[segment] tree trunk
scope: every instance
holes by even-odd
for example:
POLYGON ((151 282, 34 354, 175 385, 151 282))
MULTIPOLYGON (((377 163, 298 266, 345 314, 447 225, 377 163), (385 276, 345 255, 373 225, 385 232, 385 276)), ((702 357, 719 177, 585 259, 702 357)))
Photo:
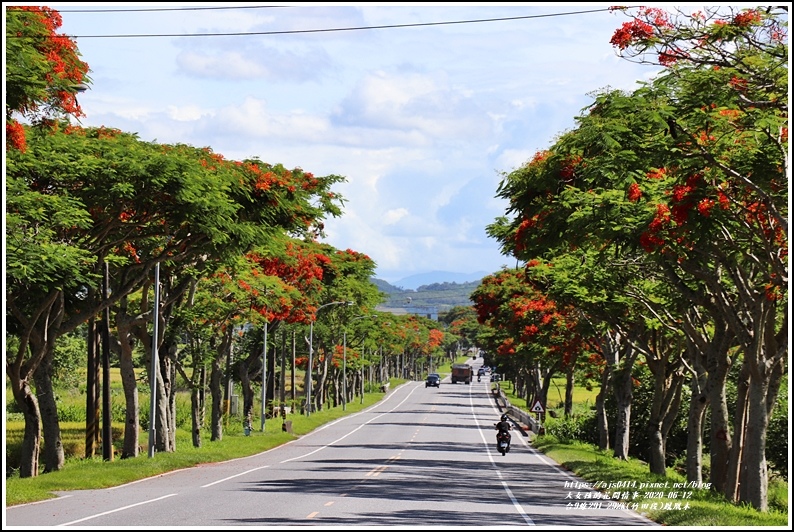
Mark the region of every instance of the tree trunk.
MULTIPOLYGON (((541 377, 541 385, 539 389, 539 393, 536 397, 540 400, 543 405, 548 405, 548 394, 553 376, 557 373, 559 364, 555 363, 542 370, 539 374, 541 377)), ((540 366, 538 366, 538 370, 540 370, 540 366)))
POLYGON ((136 457, 139 455, 140 442, 139 440, 140 412, 139 397, 133 357, 133 335, 126 317, 126 303, 123 299, 121 305, 122 309, 116 316, 116 328, 119 341, 120 373, 125 401, 125 413, 124 434, 121 459, 136 457))
POLYGON ((253 420, 254 396, 254 392, 252 385, 250 372, 253 371, 260 374, 261 364, 255 354, 250 354, 237 365, 237 373, 240 383, 243 400, 243 427, 252 427, 253 420))
POLYGON ((768 471, 765 453, 769 420, 776 404, 781 380, 785 370, 785 357, 781 356, 766 358, 761 345, 756 353, 749 358, 753 359, 748 397, 748 414, 746 444, 747 449, 743 455, 743 482, 740 488, 740 501, 749 503, 757 510, 764 512, 768 510, 768 471))
POLYGON ((341 404, 341 398, 340 394, 341 386, 340 384, 341 372, 336 369, 337 368, 331 367, 331 374, 329 379, 332 392, 329 399, 331 407, 335 407, 341 404))
POLYGON ((99 349, 97 329, 94 318, 89 318, 87 326, 87 365, 86 388, 86 415, 85 458, 93 458, 100 438, 99 379, 99 349))
POLYGON ((613 379, 613 392, 617 405, 617 414, 615 432, 614 457, 623 460, 627 460, 630 440, 630 420, 633 395, 633 386, 630 368, 624 368, 614 373, 613 379))
MULTIPOLYGON (((739 488, 742 481, 742 474, 743 454, 745 443, 746 433, 749 384, 749 366, 745 359, 742 365, 739 379, 737 383, 737 400, 735 413, 733 421, 734 431, 730 454, 728 460, 724 493, 729 501, 735 502, 739 501, 739 488)), ((728 437, 728 435, 722 435, 717 434, 717 438, 722 437, 728 437)))
POLYGON ((687 441, 686 474, 687 482, 695 482, 699 486, 702 482, 703 446, 703 423, 709 402, 706 387, 706 377, 704 369, 698 361, 699 355, 693 364, 695 372, 692 376, 689 412, 687 424, 687 441))
POLYGON ((207 376, 206 365, 202 364, 199 379, 200 383, 199 398, 199 427, 203 427, 206 416, 206 400, 207 380, 207 376))
MULTIPOLYGON (((174 450, 174 441, 175 434, 171 434, 175 429, 173 425, 171 387, 173 381, 170 354, 166 351, 170 346, 163 342, 165 328, 167 321, 162 312, 158 313, 157 366, 154 370, 155 374, 155 389, 150 391, 150 401, 155 401, 155 421, 150 420, 150 427, 153 426, 155 433, 154 438, 155 452, 170 452, 174 450)), ((138 339, 147 355, 146 360, 147 373, 151 384, 151 377, 154 339, 148 330, 148 318, 152 316, 143 304, 140 313, 129 326, 131 331, 138 339)), ((127 324, 122 324, 124 316, 120 314, 117 318, 117 330, 120 324, 123 331, 127 324)), ((127 416, 131 415, 127 411, 127 416)))
POLYGON ((566 373, 566 386, 565 391, 564 414, 564 418, 570 418, 572 414, 573 402, 573 394, 575 382, 575 376, 574 374, 575 364, 572 363, 568 365, 566 373))
POLYGON ((278 323, 275 321, 273 327, 269 330, 273 332, 272 355, 268 353, 266 357, 267 370, 263 384, 265 391, 265 400, 264 411, 268 416, 268 403, 271 408, 270 412, 272 412, 272 408, 278 397, 277 376, 278 376, 276 360, 277 356, 276 340, 277 338, 276 334, 278 330, 278 323))
POLYGON ((768 413, 766 407, 766 400, 769 389, 769 378, 767 374, 756 378, 751 378, 748 393, 747 426, 745 448, 742 457, 742 480, 739 491, 739 501, 748 502, 756 509, 763 512, 767 511, 768 503, 768 471, 765 457, 766 435, 768 424, 768 413))
MULTIPOLYGON (((325 402, 327 370, 327 356, 323 355, 319 361, 318 359, 317 383, 316 390, 313 397, 316 411, 322 411, 324 402, 325 402)), ((318 349, 318 354, 321 352, 318 349)))
POLYGON ((282 409, 285 405, 286 397, 286 331, 283 327, 281 330, 281 337, 282 341, 281 344, 280 357, 279 390, 279 404, 282 409))
POLYGON ((654 389, 647 428, 649 439, 649 467, 651 473, 666 476, 666 447, 667 437, 677 415, 680 404, 681 390, 684 378, 684 374, 680 372, 681 359, 677 358, 674 362, 668 362, 671 351, 677 348, 676 343, 669 342, 673 345, 660 345, 669 343, 662 339, 656 343, 655 354, 646 357, 647 364, 654 378, 654 389))
POLYGON ((623 346, 624 355, 620 357, 618 342, 615 342, 615 350, 613 356, 617 356, 620 366, 616 366, 612 373, 612 388, 617 406, 617 415, 615 431, 614 457, 623 460, 627 460, 629 456, 631 408, 633 399, 633 379, 632 375, 633 365, 639 352, 629 345, 623 346))
POLYGON ((703 429, 706 413, 710 411, 711 425, 709 445, 711 455, 710 478, 711 489, 720 493, 724 491, 728 458, 730 454, 729 422, 725 392, 725 385, 728 373, 732 363, 728 350, 735 341, 735 336, 719 313, 709 306, 712 314, 710 320, 695 308, 684 314, 683 327, 691 344, 689 348, 689 359, 692 364, 692 392, 688 422, 687 465, 687 481, 702 483, 702 451, 703 429), (711 336, 705 331, 712 331, 711 336))
POLYGON ((291 361, 291 372, 290 376, 291 388, 290 392, 291 396, 291 404, 295 405, 297 399, 296 376, 296 334, 293 330, 292 338, 291 361))
POLYGON ((25 422, 24 434, 21 449, 21 457, 19 473, 21 478, 34 477, 39 475, 39 462, 41 438, 41 420, 37 398, 32 392, 27 382, 23 382, 19 391, 15 391, 15 399, 17 403, 21 408, 25 422))
POLYGON ((36 387, 43 432, 43 445, 40 459, 44 463, 43 472, 47 473, 63 469, 65 462, 63 444, 59 424, 56 399, 52 384, 52 361, 53 353, 51 345, 47 353, 34 373, 34 380, 36 387))
MULTIPOLYGON (((15 354, 6 353, 6 373, 11 391, 15 401, 23 415, 25 422, 24 434, 21 448, 20 471, 20 478, 38 476, 40 447, 41 443, 41 415, 37 398, 30 388, 30 383, 39 364, 54 347, 58 329, 63 319, 64 299, 61 291, 53 290, 42 305, 33 322, 24 322, 20 325, 26 330, 19 335, 20 341, 15 354)), ((15 318, 19 318, 18 313, 14 313, 15 318)))
MULTIPOLYGON (((713 490, 719 493, 727 494, 734 491, 728 488, 728 482, 729 466, 732 454, 731 421, 728 410, 726 391, 726 384, 732 362, 727 355, 709 357, 707 387, 709 396, 710 418, 709 446, 710 452, 710 468, 709 481, 713 490)), ((743 415, 734 420, 734 430, 741 430, 743 415)))
POLYGON ((156 375, 156 387, 154 391, 157 398, 155 412, 156 419, 155 428, 155 448, 156 452, 168 452, 172 451, 169 434, 170 424, 170 418, 169 414, 170 404, 170 399, 167 392, 169 384, 167 381, 167 365, 165 361, 165 357, 158 357, 160 361, 156 375))
MULTIPOLYGON (((200 448, 202 444, 201 431, 203 426, 204 414, 204 406, 205 368, 200 356, 193 356, 191 362, 193 365, 191 369, 191 374, 188 375, 181 363, 175 364, 176 369, 189 388, 190 392, 191 439, 192 444, 194 448, 200 448)), ((194 353, 198 353, 202 348, 195 344, 190 348, 194 353)), ((192 338, 189 343, 193 344, 192 338)))
POLYGON ((223 416, 224 382, 224 376, 221 363, 225 355, 221 354, 213 360, 210 375, 211 409, 211 441, 218 441, 222 440, 223 434, 223 416))
POLYGON ((191 399, 191 435, 192 443, 194 448, 199 448, 202 446, 201 429, 203 420, 201 411, 202 407, 201 402, 201 394, 198 386, 192 386, 190 395, 191 399))
POLYGON ((166 434, 167 438, 168 452, 176 452, 177 413, 176 415, 176 399, 177 393, 175 363, 176 355, 175 353, 177 349, 176 345, 172 345, 170 354, 165 359, 165 371, 169 378, 165 385, 165 392, 168 399, 167 419, 169 428, 166 434))
POLYGON ((611 375, 611 369, 607 365, 603 370, 601 376, 601 386, 595 400, 597 421, 599 449, 606 450, 610 448, 609 433, 609 424, 605 404, 606 398, 610 391, 611 375))

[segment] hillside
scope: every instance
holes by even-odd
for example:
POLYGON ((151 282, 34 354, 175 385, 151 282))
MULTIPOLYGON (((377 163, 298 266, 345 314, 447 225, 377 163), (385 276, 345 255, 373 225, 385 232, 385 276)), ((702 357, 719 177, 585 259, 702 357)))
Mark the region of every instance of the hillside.
POLYGON ((468 273, 445 271, 430 271, 405 277, 391 284, 396 287, 403 289, 410 289, 417 290, 422 286, 446 282, 462 284, 479 281, 489 273, 483 271, 468 273))
POLYGON ((420 286, 415 290, 396 287, 383 280, 372 278, 372 282, 378 286, 379 290, 389 296, 388 300, 380 306, 385 309, 415 307, 436 307, 438 312, 444 312, 455 306, 471 306, 470 294, 479 286, 480 281, 464 282, 465 283, 448 282, 436 283, 420 286))

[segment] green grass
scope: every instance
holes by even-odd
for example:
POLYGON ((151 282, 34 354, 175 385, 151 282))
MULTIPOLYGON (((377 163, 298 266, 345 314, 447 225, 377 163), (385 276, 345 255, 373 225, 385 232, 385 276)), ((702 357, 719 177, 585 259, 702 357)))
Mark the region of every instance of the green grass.
MULTIPOLYGON (((638 503, 637 510, 656 522, 667 526, 721 526, 730 527, 771 526, 788 527, 788 483, 780 481, 770 481, 768 494, 769 512, 760 512, 750 507, 730 503, 717 493, 708 489, 697 489, 674 487, 686 483, 686 478, 672 468, 667 468, 667 476, 658 476, 650 474, 648 464, 638 459, 618 460, 612 456, 613 451, 601 451, 595 445, 579 442, 561 442, 552 435, 533 437, 531 445, 582 479, 592 484, 603 492, 630 491, 630 499, 619 498, 619 502, 638 503), (668 483, 669 487, 661 489, 649 486, 639 487, 651 483, 668 483), (629 489, 613 487, 620 482, 627 482, 634 487, 629 489), (681 509, 665 509, 665 503, 675 508, 677 502, 681 509), (662 497, 651 496, 662 492, 662 497)), ((588 408, 594 404, 597 391, 574 387, 574 410, 588 408)), ((512 406, 528 411, 526 400, 518 398, 510 381, 501 381, 499 386, 512 406)), ((564 379, 559 383, 564 397, 564 379)))
MULTIPOLYGON (((564 378, 553 378, 550 386, 547 400, 548 402, 548 408, 558 409, 562 410, 564 407, 566 382, 564 378)), ((578 386, 574 386, 573 395, 573 405, 579 405, 584 408, 588 408, 595 404, 596 397, 600 391, 596 388, 589 388, 578 386)))
MULTIPOLYGON (((67 460, 63 470, 22 479, 16 474, 6 479, 6 506, 10 506, 55 498, 54 491, 107 488, 163 473, 207 463, 217 462, 254 455, 276 447, 310 432, 321 426, 341 417, 360 411, 380 401, 385 394, 380 392, 365 393, 363 404, 360 399, 347 404, 344 410, 340 406, 315 412, 308 416, 297 413, 288 415, 286 419, 292 422, 292 434, 282 431, 282 418, 266 420, 264 433, 260 431, 260 422, 255 423, 253 432, 248 437, 243 434, 242 420, 236 420, 224 426, 223 439, 212 442, 208 431, 202 432, 202 448, 193 447, 189 430, 177 429, 176 444, 177 451, 172 453, 157 453, 149 459, 146 445, 148 438, 147 433, 142 433, 140 441, 144 449, 139 457, 104 461, 101 456, 88 459, 71 456, 67 460)), ((17 421, 6 425, 6 438, 21 437, 22 428, 17 421)), ((393 378, 390 383, 392 388, 406 381, 393 378)), ((114 430, 114 438, 122 435, 114 430)), ((84 438, 84 429, 80 436, 84 438)))
MULTIPOLYGON (((344 411, 341 407, 327 408, 308 417, 297 413, 286 416, 292 423, 293 434, 281 431, 281 419, 267 419, 264 433, 260 432, 257 421, 250 436, 244 436, 241 420, 235 420, 224 427, 223 440, 211 442, 208 433, 202 434, 202 447, 197 449, 192 446, 189 431, 181 429, 177 430, 177 453, 157 453, 150 459, 144 449, 140 457, 106 462, 100 458, 86 459, 70 457, 64 470, 23 479, 13 475, 6 480, 6 505, 10 506, 53 498, 55 491, 107 488, 170 471, 197 465, 253 455, 283 444, 338 418, 360 411, 381 400, 385 394, 378 392, 367 392, 363 404, 358 400, 348 403, 344 411)), ((686 527, 697 526, 742 527, 763 526, 788 527, 788 484, 781 482, 771 482, 769 489, 770 512, 761 513, 751 508, 728 503, 717 494, 706 489, 656 488, 639 487, 650 482, 684 483, 686 479, 670 468, 666 477, 652 477, 645 462, 634 459, 620 461, 591 445, 576 442, 561 443, 551 436, 533 438, 533 446, 587 482, 602 484, 604 492, 614 492, 616 488, 609 488, 611 482, 631 482, 636 486, 637 498, 626 502, 645 503, 648 507, 636 509, 662 525, 686 527), (664 510, 664 503, 677 503, 690 505, 685 509, 664 510), (663 497, 650 497, 650 493, 660 491, 663 497)), ((21 438, 22 427, 17 420, 6 424, 7 445, 13 438, 21 438)), ((500 386, 513 405, 521 405, 526 402, 516 398, 509 381, 501 381, 500 386)), ((64 431, 77 439, 83 438, 84 432, 76 426, 64 431)), ((582 389, 574 394, 574 401, 587 401, 589 391, 582 389)), ((390 383, 391 389, 406 381, 393 378, 390 383)), ((436 370, 441 374, 448 373, 450 365, 446 364, 436 370)), ((114 438, 121 438, 120 429, 114 428, 114 438)), ((143 433, 140 441, 145 446, 148 437, 143 433)))
POLYGON ((638 504, 637 510, 656 522, 667 526, 709 526, 730 527, 777 526, 786 527, 788 523, 787 485, 783 483, 772 483, 769 491, 770 507, 786 509, 760 512, 752 508, 728 503, 718 494, 708 489, 681 487, 686 484, 686 478, 669 468, 666 476, 649 474, 647 463, 634 459, 623 461, 613 458, 610 451, 602 451, 589 444, 579 443, 561 444, 552 436, 540 436, 533 440, 533 446, 602 492, 612 495, 617 491, 631 494, 614 500, 638 504), (665 509, 665 505, 676 506, 680 509, 665 509), (657 484, 666 484, 665 488, 658 488, 657 484))
MULTIPOLYGON (((560 415, 562 415, 564 406, 565 394, 565 378, 553 378, 549 391, 546 408, 549 410, 558 410, 560 415)), ((573 404, 574 410, 588 410, 594 405, 598 390, 594 388, 589 389, 585 387, 578 386, 574 386, 573 395, 573 404)), ((510 381, 502 381, 498 384, 512 405, 521 408, 532 405, 526 405, 526 400, 518 397, 510 381)))

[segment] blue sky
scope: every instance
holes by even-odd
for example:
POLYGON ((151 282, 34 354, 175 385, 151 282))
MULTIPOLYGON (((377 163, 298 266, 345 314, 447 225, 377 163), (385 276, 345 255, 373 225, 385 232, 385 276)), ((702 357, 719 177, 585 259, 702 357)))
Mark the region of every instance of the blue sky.
POLYGON ((74 36, 91 71, 92 87, 78 98, 87 115, 83 125, 113 127, 137 133, 142 140, 207 146, 230 159, 253 157, 320 175, 341 174, 348 181, 335 187, 346 199, 344 216, 326 222, 328 244, 365 253, 377 263, 377 276, 390 282, 428 271, 493 272, 516 261, 500 254, 497 243, 486 235, 485 227, 505 212, 506 204, 494 197, 501 177, 552 144, 556 136, 575 125, 574 119, 592 100, 592 92, 608 87, 632 90, 654 70, 618 58, 608 40, 627 17, 607 11, 609 4, 520 3, 488 4, 287 4, 276 8, 243 3, 150 4, 45 3, 63 14, 62 33, 74 36), (373 26, 405 26, 389 28, 307 32, 373 26), (516 20, 464 22, 527 16, 516 20), (211 33, 215 36, 172 36, 211 33))

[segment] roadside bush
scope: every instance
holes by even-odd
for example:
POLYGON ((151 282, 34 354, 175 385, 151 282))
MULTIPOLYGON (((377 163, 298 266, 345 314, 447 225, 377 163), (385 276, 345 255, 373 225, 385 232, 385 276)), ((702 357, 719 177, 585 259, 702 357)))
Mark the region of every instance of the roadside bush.
POLYGON ((76 388, 81 384, 83 376, 80 369, 85 367, 85 360, 87 349, 85 337, 86 329, 84 324, 74 332, 60 336, 56 339, 52 362, 54 386, 61 388, 76 388))
POLYGON ((592 411, 586 414, 567 418, 562 417, 558 418, 547 418, 545 424, 546 433, 555 437, 561 443, 567 444, 576 441, 588 441, 589 424, 590 418, 596 419, 592 411))
POLYGON ((788 415, 788 385, 786 376, 781 383, 778 399, 769 422, 766 444, 766 456, 770 464, 771 469, 783 479, 788 481, 789 436, 790 422, 788 415))
POLYGON ((21 410, 18 404, 11 393, 7 389, 6 412, 7 416, 11 414, 18 414, 21 420, 23 419, 21 410))
MULTIPOLYGON (((178 393, 175 401, 176 407, 176 416, 175 421, 176 427, 190 431, 192 427, 190 398, 188 393, 178 393)), ((149 426, 150 403, 148 395, 141 394, 139 397, 139 427, 143 430, 148 430, 149 426)), ((124 422, 125 406, 120 404, 119 413, 121 421, 124 422)), ((114 413, 114 421, 116 420, 114 413)))
POLYGON ((85 404, 81 406, 73 403, 67 403, 59 401, 57 405, 58 422, 86 422, 86 409, 85 404))

